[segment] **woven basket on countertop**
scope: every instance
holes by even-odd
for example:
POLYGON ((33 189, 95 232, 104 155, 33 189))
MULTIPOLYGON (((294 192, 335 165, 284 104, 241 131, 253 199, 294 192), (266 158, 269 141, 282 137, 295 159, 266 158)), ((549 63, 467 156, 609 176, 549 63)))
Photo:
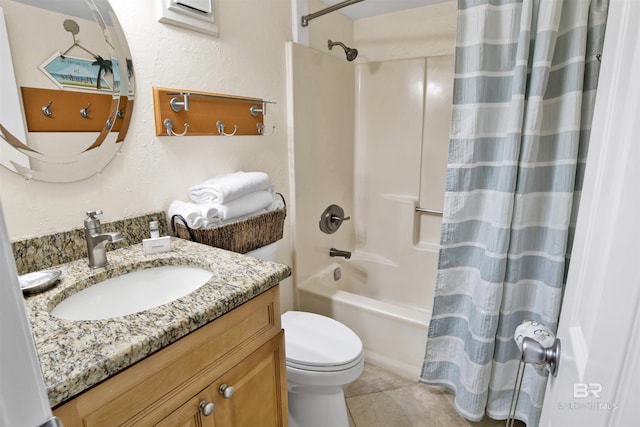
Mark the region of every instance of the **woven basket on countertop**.
POLYGON ((188 240, 224 249, 243 254, 275 242, 282 239, 284 222, 286 215, 286 205, 285 208, 250 217, 244 220, 206 229, 193 229, 188 226, 186 221, 181 215, 172 215, 171 224, 175 236, 188 240))

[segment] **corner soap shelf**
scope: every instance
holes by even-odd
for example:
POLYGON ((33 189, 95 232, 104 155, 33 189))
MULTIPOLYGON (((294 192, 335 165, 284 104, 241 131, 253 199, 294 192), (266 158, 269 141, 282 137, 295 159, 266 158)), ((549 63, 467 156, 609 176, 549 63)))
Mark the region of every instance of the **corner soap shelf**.
POLYGON ((153 87, 153 94, 156 136, 185 136, 222 135, 226 136, 243 135, 271 135, 275 127, 270 132, 265 132, 264 118, 267 104, 275 104, 275 102, 260 99, 213 93, 153 87))

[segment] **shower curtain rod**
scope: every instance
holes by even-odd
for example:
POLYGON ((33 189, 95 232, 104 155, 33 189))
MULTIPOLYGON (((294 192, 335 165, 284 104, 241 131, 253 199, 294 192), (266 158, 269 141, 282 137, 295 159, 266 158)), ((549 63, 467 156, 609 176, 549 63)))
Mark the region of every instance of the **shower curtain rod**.
POLYGON ((364 0, 347 0, 342 2, 313 13, 306 15, 301 17, 301 25, 304 27, 308 26, 308 22, 311 20, 324 15, 340 9, 347 6, 363 1, 364 0))

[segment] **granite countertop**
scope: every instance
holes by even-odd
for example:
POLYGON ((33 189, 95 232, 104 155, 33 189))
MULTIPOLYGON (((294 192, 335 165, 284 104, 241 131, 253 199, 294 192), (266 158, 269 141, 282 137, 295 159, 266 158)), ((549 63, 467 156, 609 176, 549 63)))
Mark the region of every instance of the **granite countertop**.
POLYGON ((95 270, 88 267, 86 258, 57 266, 62 272, 60 282, 52 289, 25 299, 27 315, 30 322, 51 406, 55 407, 94 385, 184 336, 274 286, 292 273, 288 266, 258 259, 172 237, 172 252, 144 256, 141 243, 108 252, 109 266, 95 270), (212 278, 201 288, 173 302, 141 312, 104 320, 80 321, 65 320, 51 316, 50 311, 65 298, 100 281, 128 272, 163 265, 185 265, 204 268, 213 272, 212 278))

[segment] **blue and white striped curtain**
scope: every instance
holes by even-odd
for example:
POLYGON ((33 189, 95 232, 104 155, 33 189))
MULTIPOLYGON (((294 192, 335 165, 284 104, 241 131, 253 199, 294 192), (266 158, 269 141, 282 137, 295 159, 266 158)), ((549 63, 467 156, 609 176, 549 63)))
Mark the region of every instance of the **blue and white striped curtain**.
MULTIPOLYGON (((515 328, 525 320, 534 320, 556 330, 589 137, 599 69, 597 54, 601 53, 609 0, 459 0, 452 116, 447 183, 435 297, 421 379, 424 383, 448 387, 455 392, 455 407, 464 417, 478 422, 485 414, 496 419, 507 419, 520 353, 513 339, 515 328)), ((530 425, 538 425, 547 377, 547 371, 526 367, 516 417, 530 425)))

